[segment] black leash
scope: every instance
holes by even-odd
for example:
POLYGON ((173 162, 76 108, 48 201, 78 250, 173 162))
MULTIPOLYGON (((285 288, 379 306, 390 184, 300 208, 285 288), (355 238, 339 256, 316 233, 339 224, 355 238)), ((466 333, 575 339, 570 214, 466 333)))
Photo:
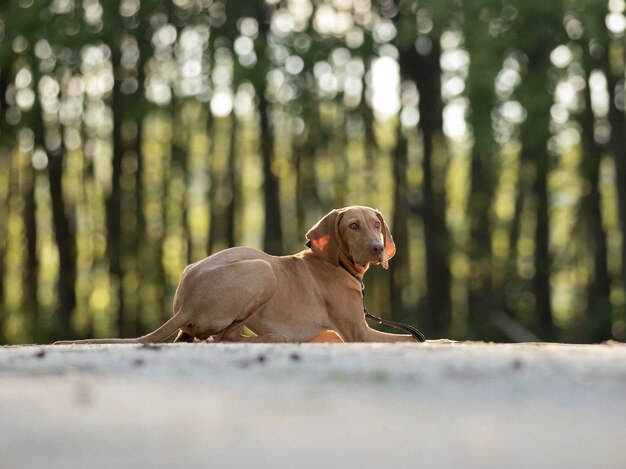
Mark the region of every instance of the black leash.
POLYGON ((384 319, 377 316, 373 315, 367 311, 366 307, 364 305, 364 313, 366 318, 376 321, 378 324, 382 324, 402 330, 408 333, 414 337, 416 341, 421 342, 425 342, 426 338, 422 332, 411 326, 406 324, 394 321, 384 319))
MULTIPOLYGON (((365 306, 363 308, 364 314, 367 319, 373 320, 380 324, 388 326, 401 330, 408 333, 413 336, 414 339, 419 342, 425 342, 426 338, 422 332, 415 328, 409 325, 402 323, 394 321, 384 319, 380 317, 374 315, 368 312, 365 306)), ((365 288, 364 284, 362 280, 357 278, 361 284, 362 296, 364 300, 365 292, 365 288)))

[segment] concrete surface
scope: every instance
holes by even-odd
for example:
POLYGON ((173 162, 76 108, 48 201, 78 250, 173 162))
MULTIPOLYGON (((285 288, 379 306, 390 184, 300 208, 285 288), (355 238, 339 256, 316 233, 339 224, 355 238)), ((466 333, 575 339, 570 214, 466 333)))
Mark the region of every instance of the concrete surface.
POLYGON ((0 469, 41 468, 324 468, 626 468, 626 345, 579 346, 538 344, 516 345, 427 343, 402 345, 350 344, 265 345, 261 344, 168 344, 146 347, 131 345, 39 346, 0 347, 0 469))

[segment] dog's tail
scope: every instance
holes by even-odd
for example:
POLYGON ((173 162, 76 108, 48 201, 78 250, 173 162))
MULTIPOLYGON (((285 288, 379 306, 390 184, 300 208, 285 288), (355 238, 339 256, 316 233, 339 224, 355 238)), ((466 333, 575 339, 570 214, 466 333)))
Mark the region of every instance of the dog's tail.
POLYGON ((188 323, 190 319, 183 308, 175 314, 166 322, 153 332, 137 338, 107 338, 76 340, 70 340, 58 341, 53 344, 57 345, 78 344, 138 344, 155 343, 163 341, 175 333, 179 329, 188 323))

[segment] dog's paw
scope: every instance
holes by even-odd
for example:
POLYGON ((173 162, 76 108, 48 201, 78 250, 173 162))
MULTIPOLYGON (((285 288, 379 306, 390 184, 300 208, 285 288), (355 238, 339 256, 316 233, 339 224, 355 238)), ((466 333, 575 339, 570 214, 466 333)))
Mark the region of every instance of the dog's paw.
POLYGON ((332 330, 327 330, 312 338, 309 342, 312 343, 342 343, 344 342, 340 335, 336 331, 332 330))

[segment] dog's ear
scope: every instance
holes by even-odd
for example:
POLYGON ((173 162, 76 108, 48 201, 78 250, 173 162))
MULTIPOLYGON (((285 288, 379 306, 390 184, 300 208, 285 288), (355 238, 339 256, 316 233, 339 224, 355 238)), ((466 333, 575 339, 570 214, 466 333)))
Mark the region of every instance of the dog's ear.
POLYGON ((338 228, 338 224, 340 217, 340 211, 335 209, 330 212, 315 224, 306 234, 307 246, 315 253, 319 255, 334 265, 339 266, 339 251, 338 228))
POLYGON ((388 260, 392 258, 396 254, 396 249, 394 241, 390 231, 381 213, 376 209, 376 214, 381 224, 383 237, 385 255, 381 264, 386 270, 388 267, 388 260))

